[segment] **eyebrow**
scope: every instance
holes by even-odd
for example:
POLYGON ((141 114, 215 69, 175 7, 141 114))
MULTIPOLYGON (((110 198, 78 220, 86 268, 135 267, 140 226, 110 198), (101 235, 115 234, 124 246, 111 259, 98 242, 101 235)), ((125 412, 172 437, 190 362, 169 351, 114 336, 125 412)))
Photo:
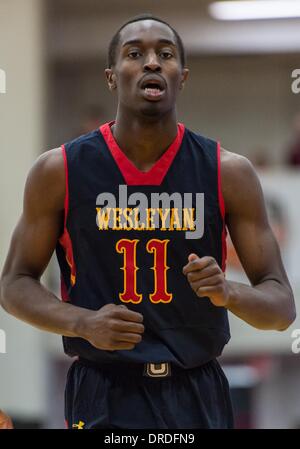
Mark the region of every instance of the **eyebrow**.
MULTIPOLYGON (((137 44, 141 44, 144 42, 140 39, 133 39, 125 42, 122 46, 123 47, 127 46, 128 45, 137 44)), ((176 47, 176 46, 175 42, 171 41, 172 40, 162 38, 158 40, 158 43, 162 43, 176 47)))

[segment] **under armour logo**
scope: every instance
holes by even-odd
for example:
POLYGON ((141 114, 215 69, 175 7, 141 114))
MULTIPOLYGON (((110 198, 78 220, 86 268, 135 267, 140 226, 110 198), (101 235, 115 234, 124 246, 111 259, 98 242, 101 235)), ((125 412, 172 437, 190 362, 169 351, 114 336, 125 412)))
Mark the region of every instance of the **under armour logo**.
POLYGON ((72 428, 80 429, 83 429, 85 424, 84 422, 80 420, 78 424, 74 424, 73 423, 72 428))
POLYGON ((147 363, 145 367, 144 375, 151 377, 167 377, 171 375, 171 367, 169 363, 147 363))

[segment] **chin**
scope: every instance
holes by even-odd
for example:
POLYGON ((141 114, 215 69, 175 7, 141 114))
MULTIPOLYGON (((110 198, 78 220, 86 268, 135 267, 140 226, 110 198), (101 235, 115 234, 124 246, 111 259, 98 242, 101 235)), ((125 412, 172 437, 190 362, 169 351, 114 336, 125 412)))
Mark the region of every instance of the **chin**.
POLYGON ((164 112, 160 106, 156 103, 154 103, 146 105, 140 109, 140 113, 145 117, 154 118, 158 118, 165 114, 164 113, 164 112))

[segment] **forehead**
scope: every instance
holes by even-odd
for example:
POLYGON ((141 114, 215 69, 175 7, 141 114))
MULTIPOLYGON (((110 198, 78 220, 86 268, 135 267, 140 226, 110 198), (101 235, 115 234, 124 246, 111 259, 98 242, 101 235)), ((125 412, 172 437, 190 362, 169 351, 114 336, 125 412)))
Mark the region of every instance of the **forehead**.
POLYGON ((135 40, 139 40, 143 42, 155 42, 161 40, 169 40, 176 45, 176 40, 173 31, 166 25, 162 23, 152 20, 141 20, 143 21, 134 22, 128 25, 122 30, 120 34, 120 38, 119 42, 120 46, 124 45, 128 41, 135 40))

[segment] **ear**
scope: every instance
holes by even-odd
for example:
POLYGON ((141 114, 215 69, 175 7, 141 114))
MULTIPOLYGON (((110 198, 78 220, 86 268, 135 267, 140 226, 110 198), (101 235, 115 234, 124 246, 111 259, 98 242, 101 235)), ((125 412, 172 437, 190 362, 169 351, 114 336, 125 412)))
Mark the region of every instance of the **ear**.
POLYGON ((182 71, 182 78, 180 84, 180 89, 183 89, 185 85, 185 83, 188 77, 189 73, 189 69, 185 68, 182 71))
POLYGON ((105 69, 105 73, 107 80, 109 89, 112 91, 116 89, 117 87, 116 80, 116 76, 113 71, 112 69, 108 68, 109 69, 105 69))

